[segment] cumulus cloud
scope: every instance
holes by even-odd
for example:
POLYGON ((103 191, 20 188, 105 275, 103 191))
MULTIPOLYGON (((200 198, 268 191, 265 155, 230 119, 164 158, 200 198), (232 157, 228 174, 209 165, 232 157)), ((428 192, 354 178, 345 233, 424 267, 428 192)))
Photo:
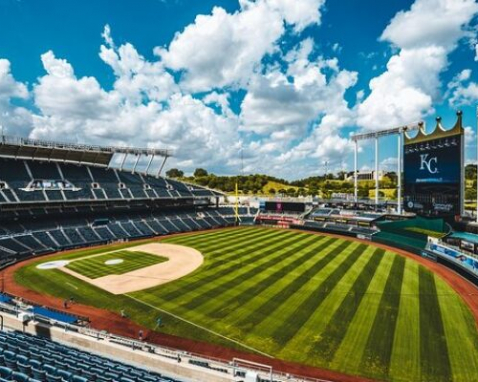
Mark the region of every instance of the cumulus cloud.
MULTIPOLYGON (((301 136, 310 124, 331 113, 348 113, 348 107, 344 100, 344 94, 346 90, 355 85, 358 73, 340 69, 336 59, 325 59, 320 57, 314 60, 309 60, 313 47, 312 39, 306 39, 285 57, 287 66, 285 72, 276 67, 263 74, 254 76, 248 88, 248 92, 242 104, 241 124, 244 130, 260 134, 266 134, 289 131, 287 138, 301 136)), ((333 124, 336 129, 344 125, 334 119, 333 124)), ((323 124, 327 123, 329 116, 324 119, 323 124)))
MULTIPOLYGON (((320 24, 324 0, 239 0, 239 9, 231 14, 221 7, 215 7, 210 14, 199 16, 175 36, 167 46, 155 47, 153 59, 147 59, 130 43, 116 44, 109 24, 104 27, 98 56, 111 70, 114 76, 112 89, 105 89, 95 77, 77 75, 69 61, 49 51, 41 56, 44 74, 29 88, 12 77, 9 61, 0 60, 0 121, 8 121, 9 127, 23 126, 23 132, 33 137, 86 142, 172 148, 176 152, 172 163, 187 171, 199 166, 218 168, 222 173, 235 172, 240 168, 239 152, 242 148, 246 171, 262 172, 293 178, 317 173, 325 160, 332 169, 349 160, 353 147, 345 132, 357 125, 367 129, 375 129, 420 119, 432 110, 432 102, 439 96, 441 72, 448 66, 447 57, 464 34, 464 29, 478 9, 472 0, 417 0, 409 11, 398 12, 380 37, 392 46, 395 52, 389 60, 385 71, 370 81, 369 92, 355 88, 359 73, 343 68, 337 58, 320 55, 316 41, 301 34, 308 26, 320 24), (26 100, 29 96, 35 107, 30 110, 17 106, 13 99, 26 100), (300 41, 293 49, 281 43, 285 41, 300 41)), ((463 70, 447 87, 454 104, 465 103, 478 98, 478 86, 470 81, 472 70, 463 70)), ((335 45, 331 52, 340 53, 340 45, 335 45)))
POLYGON ((156 54, 161 57, 166 66, 174 70, 183 72, 182 85, 188 89, 195 91, 205 91, 226 86, 245 86, 248 80, 259 66, 264 56, 273 53, 277 48, 276 43, 285 32, 284 23, 292 25, 296 31, 300 31, 309 25, 320 23, 320 8, 325 0, 260 0, 254 1, 242 0, 240 9, 232 14, 220 7, 214 7, 211 15, 201 15, 197 16, 194 23, 187 26, 181 33, 177 33, 167 49, 161 48, 155 49, 156 54))
POLYGON ((475 146, 476 148, 477 140, 476 133, 474 129, 470 126, 467 126, 463 129, 465 129, 465 143, 466 147, 470 147, 475 146))
POLYGON ((139 54, 132 44, 126 43, 117 48, 114 44, 110 28, 107 24, 102 35, 106 44, 100 47, 100 57, 105 63, 111 67, 116 77, 114 85, 115 90, 126 100, 131 103, 140 103, 146 100, 152 100, 160 102, 165 100, 177 90, 177 86, 172 75, 166 71, 164 66, 160 61, 152 62, 148 62, 144 57, 139 54))
POLYGON ((367 129, 377 129, 415 121, 433 111, 432 102, 437 97, 440 84, 439 75, 448 65, 447 55, 455 48, 457 43, 465 34, 465 28, 478 11, 478 4, 471 0, 417 0, 408 11, 401 11, 393 18, 381 36, 381 40, 390 42, 399 51, 391 57, 387 65, 387 70, 370 81, 370 93, 358 108, 358 124, 367 129))
POLYGON ((32 122, 30 113, 26 108, 13 105, 12 100, 16 99, 25 100, 30 96, 27 88, 23 83, 16 81, 11 72, 11 65, 9 61, 5 59, 0 59, 0 123, 4 129, 4 132, 12 134, 13 132, 22 133, 27 133, 31 127, 32 122))
POLYGON ((478 10, 478 6, 474 0, 417 0, 412 6, 410 10, 398 12, 382 34, 381 39, 385 41, 389 41, 401 49, 409 49, 420 48, 428 46, 440 46, 449 51, 454 49, 456 42, 465 35, 463 27, 468 24, 472 17, 478 10))

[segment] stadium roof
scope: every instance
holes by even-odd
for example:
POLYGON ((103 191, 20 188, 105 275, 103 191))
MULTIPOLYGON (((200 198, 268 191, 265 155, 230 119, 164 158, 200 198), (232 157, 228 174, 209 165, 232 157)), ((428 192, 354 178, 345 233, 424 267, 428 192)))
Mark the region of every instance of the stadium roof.
POLYGON ((67 143, 33 139, 2 135, 0 141, 0 156, 21 159, 35 159, 51 161, 57 161, 98 165, 103 166, 108 166, 115 154, 129 154, 139 156, 158 156, 166 158, 172 156, 172 151, 163 149, 147 149, 127 147, 118 147, 67 143))

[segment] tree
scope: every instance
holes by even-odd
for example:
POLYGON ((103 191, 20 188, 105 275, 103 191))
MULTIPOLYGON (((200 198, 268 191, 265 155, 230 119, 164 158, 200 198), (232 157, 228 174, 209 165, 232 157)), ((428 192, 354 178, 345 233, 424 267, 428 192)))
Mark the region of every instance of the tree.
POLYGON ((276 190, 274 188, 270 188, 269 190, 269 194, 274 195, 276 194, 276 190))
POLYGON ((197 168, 194 172, 194 174, 193 174, 195 178, 201 177, 205 177, 208 176, 208 172, 204 169, 200 168, 197 168))
POLYGON ((308 193, 311 196, 315 197, 318 193, 318 188, 315 186, 311 187, 310 186, 308 193))
POLYGON ((476 165, 470 164, 469 164, 465 166, 465 178, 468 179, 476 179, 477 177, 477 169, 476 165))
POLYGON ((180 178, 184 176, 184 172, 176 168, 172 168, 166 172, 166 176, 170 178, 180 178))
POLYGON ((468 200, 475 200, 476 198, 476 189, 468 188, 465 191, 465 199, 468 200))

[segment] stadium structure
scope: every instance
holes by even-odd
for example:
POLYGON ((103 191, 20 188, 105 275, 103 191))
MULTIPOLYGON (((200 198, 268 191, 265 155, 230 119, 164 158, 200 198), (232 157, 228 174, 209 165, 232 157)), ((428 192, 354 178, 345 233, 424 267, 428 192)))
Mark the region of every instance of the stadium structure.
MULTIPOLYGON (((162 171, 171 151, 83 145, 2 136, 0 144, 0 266, 3 271, 0 298, 0 381, 121 381, 219 381, 275 382, 324 381, 478 381, 478 235, 473 233, 475 225, 463 218, 463 129, 459 112, 454 128, 445 130, 438 119, 433 133, 425 134, 420 124, 352 138, 356 141, 376 138, 391 134, 398 134, 399 152, 404 159, 404 212, 401 203, 401 189, 398 206, 365 200, 323 200, 306 202, 289 199, 262 200, 258 205, 230 205, 222 192, 164 177, 162 171), (135 162, 131 168, 124 166, 129 156, 135 162), (415 138, 407 134, 421 128, 415 138), (152 169, 159 158, 158 171, 152 169)), ((354 179, 357 188, 357 167, 354 179)))

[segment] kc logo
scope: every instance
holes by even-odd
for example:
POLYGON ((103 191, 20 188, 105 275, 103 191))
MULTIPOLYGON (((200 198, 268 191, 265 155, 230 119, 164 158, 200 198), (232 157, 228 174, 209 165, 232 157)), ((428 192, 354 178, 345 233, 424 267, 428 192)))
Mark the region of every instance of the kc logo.
POLYGON ((429 154, 428 153, 426 154, 421 154, 420 156, 421 162, 420 166, 420 170, 425 170, 425 166, 429 173, 434 174, 438 173, 437 162, 437 157, 432 157, 428 159, 429 154), (434 165, 431 164, 433 163, 434 165))

